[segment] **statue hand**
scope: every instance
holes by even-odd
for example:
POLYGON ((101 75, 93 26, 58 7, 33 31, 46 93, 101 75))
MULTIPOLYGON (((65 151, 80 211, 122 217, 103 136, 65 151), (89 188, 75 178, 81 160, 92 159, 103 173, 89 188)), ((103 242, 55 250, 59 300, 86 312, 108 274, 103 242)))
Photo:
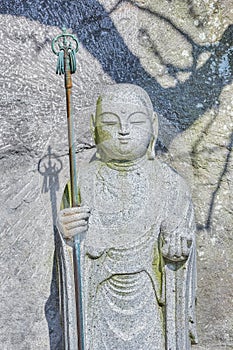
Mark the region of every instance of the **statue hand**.
POLYGON ((191 248, 192 242, 192 238, 188 236, 181 236, 177 238, 174 234, 167 237, 166 236, 163 240, 162 253, 165 258, 171 261, 176 262, 187 260, 191 248))
POLYGON ((86 206, 82 206, 78 207, 74 207, 61 210, 58 215, 58 225, 65 239, 71 239, 76 235, 85 233, 88 229, 88 221, 90 214, 90 209, 86 206))

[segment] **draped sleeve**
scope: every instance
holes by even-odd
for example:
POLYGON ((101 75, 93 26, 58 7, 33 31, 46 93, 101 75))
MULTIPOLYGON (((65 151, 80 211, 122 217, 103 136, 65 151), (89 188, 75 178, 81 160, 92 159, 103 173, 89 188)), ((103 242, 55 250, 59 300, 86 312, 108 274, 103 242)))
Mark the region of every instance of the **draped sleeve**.
POLYGON ((175 262, 164 257, 165 303, 165 317, 167 350, 187 350, 191 349, 191 344, 196 344, 197 340, 195 314, 196 286, 196 253, 195 232, 196 230, 194 218, 194 211, 190 193, 187 185, 183 179, 174 171, 169 168, 169 173, 165 177, 165 183, 167 201, 161 228, 161 237, 166 237, 176 243, 183 237, 187 239, 190 245, 190 251, 187 260, 175 262))

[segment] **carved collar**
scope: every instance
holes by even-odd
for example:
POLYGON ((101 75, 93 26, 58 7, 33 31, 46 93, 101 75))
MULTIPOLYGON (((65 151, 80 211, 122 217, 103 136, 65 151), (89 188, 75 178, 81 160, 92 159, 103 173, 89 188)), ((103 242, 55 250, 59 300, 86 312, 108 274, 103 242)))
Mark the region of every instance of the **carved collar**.
POLYGON ((134 161, 129 161, 113 162, 115 161, 105 163, 108 167, 115 170, 124 172, 137 170, 138 168, 143 167, 146 162, 148 162, 147 156, 146 155, 141 158, 137 159, 134 161))

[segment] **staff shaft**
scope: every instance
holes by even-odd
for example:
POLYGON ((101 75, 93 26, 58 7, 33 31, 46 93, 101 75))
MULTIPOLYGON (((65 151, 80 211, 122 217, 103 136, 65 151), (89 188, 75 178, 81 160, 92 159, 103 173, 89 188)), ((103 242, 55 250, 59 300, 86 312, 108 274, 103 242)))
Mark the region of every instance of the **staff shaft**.
MULTIPOLYGON (((64 54, 65 76, 66 102, 67 112, 68 133, 69 151, 70 177, 71 187, 71 191, 72 207, 79 206, 78 199, 77 176, 76 171, 76 158, 75 151, 74 132, 72 112, 72 82, 68 52, 66 50, 64 54)), ((78 350, 84 350, 84 331, 83 320, 82 297, 82 292, 81 269, 81 252, 80 239, 77 234, 74 238, 73 258, 74 270, 75 298, 76 302, 76 312, 77 326, 78 346, 78 350)))

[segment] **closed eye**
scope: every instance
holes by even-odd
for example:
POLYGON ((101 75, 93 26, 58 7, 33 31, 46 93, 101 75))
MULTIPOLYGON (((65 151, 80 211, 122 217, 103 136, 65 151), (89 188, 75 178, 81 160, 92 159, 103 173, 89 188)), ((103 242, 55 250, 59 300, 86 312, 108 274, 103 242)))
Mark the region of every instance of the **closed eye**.
POLYGON ((129 123, 131 124, 143 124, 147 122, 144 120, 134 120, 129 123))
POLYGON ((136 112, 130 115, 129 120, 130 124, 137 125, 145 124, 147 120, 147 116, 142 112, 136 112))
POLYGON ((107 125, 114 125, 118 124, 118 121, 102 121, 102 124, 107 125))
POLYGON ((108 112, 104 112, 101 116, 101 124, 105 125, 109 125, 109 126, 113 125, 117 125, 119 123, 119 119, 115 114, 108 112))

